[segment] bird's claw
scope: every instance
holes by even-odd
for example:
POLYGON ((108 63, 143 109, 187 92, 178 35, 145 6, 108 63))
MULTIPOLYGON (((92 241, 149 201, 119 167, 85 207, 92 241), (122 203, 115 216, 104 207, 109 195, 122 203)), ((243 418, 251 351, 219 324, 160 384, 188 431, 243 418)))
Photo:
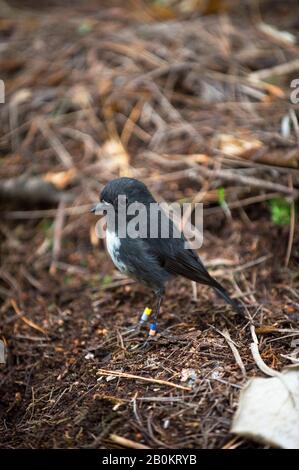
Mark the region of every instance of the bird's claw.
POLYGON ((137 324, 135 325, 130 327, 126 329, 123 333, 124 336, 128 336, 130 338, 136 336, 138 336, 140 333, 142 325, 141 324, 137 324))
MULTIPOLYGON (((122 334, 126 336, 129 340, 139 335, 142 328, 148 320, 151 313, 151 309, 146 308, 143 313, 141 317, 140 322, 134 326, 129 328, 122 334)), ((152 322, 150 325, 150 329, 147 338, 144 343, 135 345, 130 348, 131 351, 138 350, 146 350, 150 348, 151 344, 156 341, 155 334, 156 336, 157 326, 156 317, 154 317, 152 322)))
POLYGON ((131 348, 131 351, 137 351, 135 350, 141 351, 139 350, 145 351, 151 348, 152 344, 158 341, 156 337, 148 336, 146 340, 141 344, 136 345, 131 348))

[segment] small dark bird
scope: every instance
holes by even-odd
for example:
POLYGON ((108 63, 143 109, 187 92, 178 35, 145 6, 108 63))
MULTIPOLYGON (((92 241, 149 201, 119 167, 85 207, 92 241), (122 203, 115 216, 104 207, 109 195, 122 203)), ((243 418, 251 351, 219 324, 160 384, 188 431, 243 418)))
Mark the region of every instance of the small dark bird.
POLYGON ((95 212, 102 211, 106 212, 107 220, 106 242, 108 251, 116 267, 123 273, 137 280, 152 289, 156 296, 156 305, 151 326, 150 335, 154 335, 156 331, 157 318, 165 291, 165 284, 171 277, 179 275, 196 282, 210 286, 228 303, 232 306, 237 313, 241 313, 241 306, 236 300, 232 299, 222 285, 210 275, 194 250, 189 247, 182 233, 177 234, 178 230, 170 219, 161 211, 162 216, 169 223, 170 233, 176 233, 176 237, 172 236, 163 239, 159 231, 157 237, 150 237, 150 228, 152 221, 149 208, 151 204, 157 203, 146 186, 141 182, 132 178, 123 177, 110 181, 104 188, 100 196, 100 202, 90 211, 95 212), (117 216, 124 205, 126 210, 133 203, 143 204, 146 209, 144 221, 147 225, 146 233, 136 238, 132 238, 126 231, 129 223, 133 220, 133 215, 128 215, 123 227, 117 216), (109 212, 110 208, 115 215, 114 222, 109 219, 109 212), (119 204, 119 195, 125 203, 119 204), (122 230, 125 229, 125 235, 121 235, 122 230))

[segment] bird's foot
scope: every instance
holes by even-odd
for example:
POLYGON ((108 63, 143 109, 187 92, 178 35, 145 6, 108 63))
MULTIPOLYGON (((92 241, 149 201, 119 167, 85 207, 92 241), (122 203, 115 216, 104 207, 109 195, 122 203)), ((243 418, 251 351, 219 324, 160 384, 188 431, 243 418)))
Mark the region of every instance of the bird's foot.
POLYGON ((145 352, 150 349, 153 344, 157 342, 157 338, 156 337, 148 336, 146 340, 143 343, 135 345, 131 347, 131 351, 145 351, 145 352))
POLYGON ((131 350, 145 350, 149 349, 152 343, 157 341, 156 336, 157 328, 157 324, 158 323, 155 322, 151 323, 149 332, 146 341, 140 345, 136 345, 131 348, 131 350))
POLYGON ((135 325, 131 326, 123 331, 122 334, 124 336, 132 337, 134 336, 138 336, 140 333, 142 328, 142 324, 138 323, 135 325))

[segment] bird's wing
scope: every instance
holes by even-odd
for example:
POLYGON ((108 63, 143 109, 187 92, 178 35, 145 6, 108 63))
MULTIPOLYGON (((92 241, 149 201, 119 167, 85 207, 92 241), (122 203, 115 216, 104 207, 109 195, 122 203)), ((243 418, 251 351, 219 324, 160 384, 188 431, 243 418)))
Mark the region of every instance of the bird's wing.
MULTIPOLYGON (((149 237, 150 232, 144 241, 147 246, 150 253, 156 258, 157 258, 161 266, 168 272, 173 275, 181 275, 197 282, 210 285, 216 288, 216 281, 212 278, 195 252, 191 248, 187 248, 188 244, 183 234, 174 223, 172 219, 167 216, 162 209, 161 214, 161 218, 158 222, 158 230, 159 234, 158 238, 149 237), (163 233, 162 226, 164 223, 164 226, 169 226, 169 236, 165 235, 165 239, 161 234, 163 233)), ((149 218, 148 225, 156 222, 150 219, 149 218)))
POLYGON ((231 299, 228 293, 221 284, 217 281, 209 274, 196 252, 186 246, 187 243, 182 233, 179 238, 148 238, 144 240, 145 244, 148 248, 149 253, 153 256, 163 270, 171 275, 180 275, 198 283, 208 285, 215 289, 220 296, 227 302, 239 313, 241 312, 238 302, 233 299, 231 299))
POLYGON ((172 275, 180 275, 200 283, 209 285, 213 287, 218 287, 218 283, 211 277, 198 256, 192 249, 186 247, 186 241, 182 234, 180 238, 161 238, 157 239, 151 238, 147 238, 145 242, 149 249, 149 252, 153 254, 163 268, 172 275))
POLYGON ((184 248, 183 249, 172 252, 164 258, 164 269, 171 274, 177 275, 181 275, 189 279, 198 283, 210 286, 228 303, 231 305, 238 314, 242 314, 242 307, 236 299, 232 299, 224 287, 210 275, 197 255, 192 249, 184 248))
POLYGON ((218 283, 212 278, 195 252, 191 248, 187 248, 182 244, 180 243, 177 249, 173 250, 165 257, 164 263, 164 267, 169 273, 180 275, 185 277, 196 282, 212 286, 213 287, 218 287, 218 283))

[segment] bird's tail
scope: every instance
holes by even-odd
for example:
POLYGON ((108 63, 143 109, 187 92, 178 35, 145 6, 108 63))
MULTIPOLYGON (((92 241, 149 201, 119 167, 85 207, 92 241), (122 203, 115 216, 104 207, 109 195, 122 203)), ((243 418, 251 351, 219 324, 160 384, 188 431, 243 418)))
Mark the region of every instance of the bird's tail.
POLYGON ((230 304, 235 311, 235 312, 239 314, 243 314, 243 306, 236 300, 231 298, 226 290, 216 281, 217 283, 217 287, 215 286, 213 286, 215 290, 221 298, 222 298, 229 304, 230 304))

